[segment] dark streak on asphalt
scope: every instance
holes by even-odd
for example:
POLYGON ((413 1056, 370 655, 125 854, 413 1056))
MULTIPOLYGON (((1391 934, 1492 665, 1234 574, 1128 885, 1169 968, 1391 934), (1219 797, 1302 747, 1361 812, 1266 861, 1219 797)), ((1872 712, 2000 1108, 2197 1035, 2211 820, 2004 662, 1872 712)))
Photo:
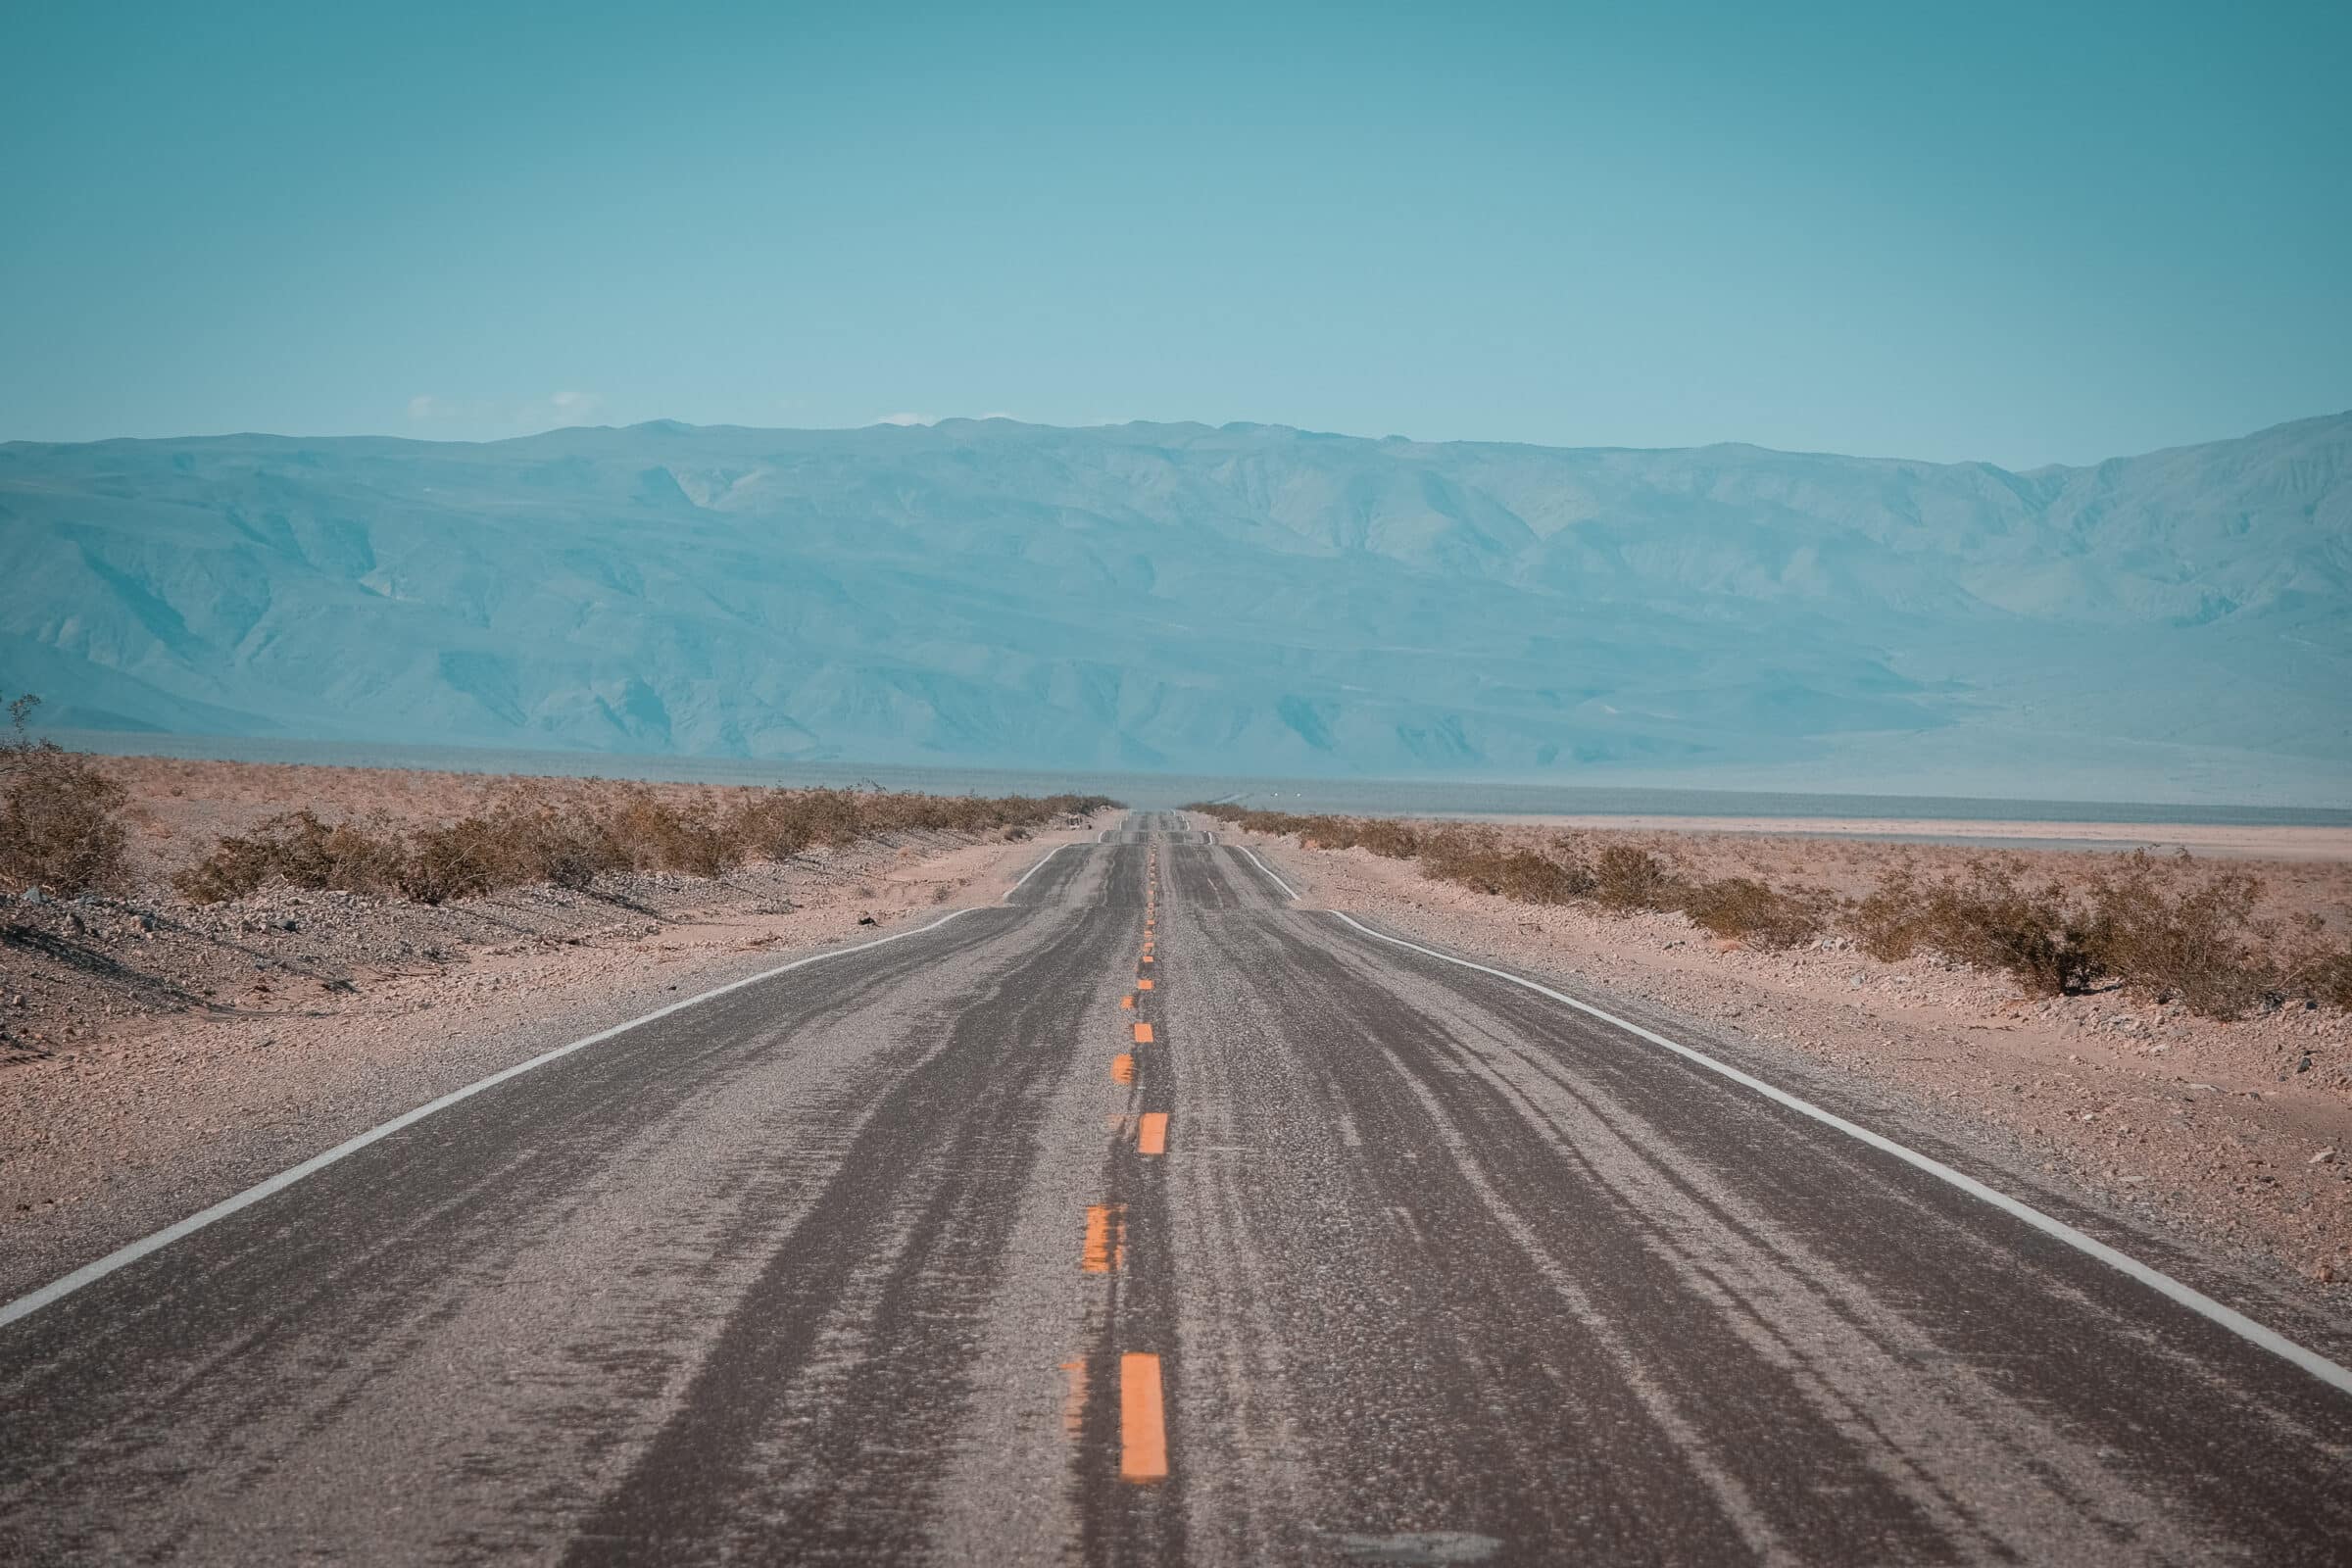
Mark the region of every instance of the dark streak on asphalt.
POLYGON ((480 1094, 0 1331, 0 1556, 12 1562, 356 1560, 639 1562, 941 1560, 947 1518, 1034 1520, 1035 1536, 988 1543, 1001 1562, 1362 1561, 1623 1562, 2337 1561, 2352 1533, 2352 1401, 2096 1263, 1911 1168, 1596 1021, 1501 981, 1385 945, 1288 903, 1268 874, 1164 812, 1057 854, 1002 906, 677 1012, 480 1094), (1124 1269, 1051 1286, 1010 1318, 1009 1259, 1055 1251, 1065 1192, 1125 1210, 1124 1269), (1119 1478, 1119 1355, 1162 1357, 1172 1476, 1141 1487, 1119 1478), (963 1507, 956 1460, 981 1446, 1022 1457, 1026 1511, 963 1507), (1144 864, 1155 844, 1162 867, 1154 988, 1122 1013, 1143 933, 1144 864), (1073 1357, 1089 1369, 1074 1438, 1037 1396, 1073 1357), (1109 1082, 1110 1019, 1153 1023, 1130 1086, 1109 1082), (1110 1119, 1169 1111, 1168 1155, 1147 1159, 1110 1119), (1032 1344, 1040 1377, 1011 1384, 984 1347, 1032 1344))

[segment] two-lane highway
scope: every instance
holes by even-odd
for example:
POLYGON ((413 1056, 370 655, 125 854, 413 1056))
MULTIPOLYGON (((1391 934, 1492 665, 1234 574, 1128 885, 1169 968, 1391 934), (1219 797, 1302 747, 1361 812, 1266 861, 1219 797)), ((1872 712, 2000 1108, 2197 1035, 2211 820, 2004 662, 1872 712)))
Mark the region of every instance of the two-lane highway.
POLYGON ((2344 1562, 2352 1532, 2352 1394, 2310 1365, 1886 1147, 1557 998, 1293 903, 1269 870, 1174 813, 1139 813, 1099 842, 1057 849, 1006 900, 701 1000, 488 1086, 0 1325, 0 1557, 8 1561, 368 1562, 2344 1562))

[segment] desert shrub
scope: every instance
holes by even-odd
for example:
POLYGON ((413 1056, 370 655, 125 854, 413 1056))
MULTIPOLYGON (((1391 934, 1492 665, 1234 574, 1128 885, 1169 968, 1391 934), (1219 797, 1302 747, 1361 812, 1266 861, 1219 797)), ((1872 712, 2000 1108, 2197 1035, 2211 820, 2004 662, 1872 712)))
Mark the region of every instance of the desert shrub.
POLYGON ((1919 914, 1916 944, 1972 966, 2006 972, 2033 994, 2061 995, 2082 992, 2105 973, 2096 919, 2054 883, 2034 888, 2021 884, 2017 870, 2004 862, 1971 861, 1965 881, 1947 879, 1927 890, 1919 914))
POLYGON ((766 791, 740 802, 726 823, 726 833, 752 858, 782 861, 802 852, 816 842, 816 824, 805 802, 791 791, 766 791))
POLYGON ((1603 907, 1618 913, 1670 907, 1673 904, 1672 876, 1662 862, 1648 851, 1625 845, 1609 845, 1602 848, 1592 861, 1593 896, 1603 907))
POLYGON ((865 832, 863 808, 858 795, 848 791, 815 790, 803 792, 813 843, 831 847, 845 847, 854 843, 865 832))
POLYGON ((173 887, 193 904, 206 905, 232 901, 252 895, 270 880, 275 861, 273 845, 255 836, 223 836, 206 858, 172 872, 170 879, 173 887))
POLYGON ((1502 897, 1517 902, 1544 905, 1564 905, 1591 894, 1593 884, 1590 871, 1580 862, 1564 862, 1532 851, 1511 851, 1498 856, 1491 875, 1502 897))
POLYGON ((529 783, 512 786, 495 801, 490 815, 497 842, 496 885, 519 885, 542 881, 578 891, 590 887, 599 874, 629 870, 635 861, 613 827, 610 812, 593 808, 584 795, 557 796, 544 785, 529 783))
POLYGON ((1455 882, 1482 891, 1494 891, 1480 887, 1486 868, 1498 854, 1494 839, 1489 834, 1457 828, 1441 828, 1422 841, 1416 861, 1423 876, 1431 880, 1455 882))
POLYGON ((410 835, 397 885, 402 894, 415 902, 433 905, 487 893, 500 885, 500 872, 508 858, 495 824, 482 816, 468 816, 447 825, 419 830, 410 835))
POLYGON ((704 802, 674 806, 643 786, 621 786, 614 804, 601 814, 601 830, 632 868, 671 870, 701 876, 717 876, 741 863, 746 857, 742 844, 729 836, 726 823, 704 802))
POLYGON ((1423 836, 1408 824, 1387 818, 1372 818, 1358 824, 1356 842, 1372 853, 1385 858, 1399 859, 1414 858, 1419 853, 1423 836))
POLYGON ((39 699, 26 694, 10 704, 11 732, 0 744, 0 880, 15 890, 34 888, 64 896, 116 890, 126 884, 128 834, 121 819, 126 793, 83 757, 27 737, 24 727, 39 699))
POLYGON ((1118 804, 1101 796, 946 797, 818 789, 740 792, 722 807, 704 797, 679 802, 641 785, 588 781, 564 787, 531 780, 509 785, 479 814, 396 836, 379 818, 369 824, 325 824, 309 810, 286 813, 247 834, 222 838, 207 858, 173 874, 173 885, 194 903, 213 903, 245 897, 275 880, 306 888, 391 893, 429 905, 542 882, 582 890, 607 873, 655 868, 717 877, 752 858, 782 859, 817 843, 844 845, 874 832, 922 828, 979 833, 1000 827, 1019 830, 1088 813, 1118 804))
POLYGON ((1927 930, 1925 891, 1919 886, 1915 871, 1906 864, 1883 874, 1875 888, 1854 906, 1847 920, 1856 944, 1869 956, 1892 963, 1909 957, 1918 951, 1927 930))
POLYGON ((2127 858, 2120 873, 2103 879, 2092 890, 2091 941, 2101 966, 2135 986, 2177 998, 2193 1012, 2217 1018, 2236 1017, 2258 1004, 2280 984, 2278 968, 2264 950, 2272 934, 2253 918, 2262 884, 2248 873, 2229 871, 2206 876, 2182 888, 2182 871, 2162 869, 2142 851, 2127 858))
POLYGON ((327 824, 307 808, 270 818, 248 834, 222 838, 208 858, 172 875, 172 885, 192 902, 206 904, 245 897, 275 880, 306 889, 378 894, 400 886, 407 855, 401 842, 378 822, 369 826, 348 823, 327 824))
POLYGON ((1472 890, 1517 902, 1544 905, 1565 905, 1590 894, 1592 888, 1592 874, 1580 859, 1557 859, 1533 851, 1505 847, 1494 835, 1477 830, 1443 829, 1419 840, 1418 862, 1424 877, 1456 883, 1472 890))
POLYGON ((2286 983, 2292 991, 2334 1008, 2352 1010, 2352 949, 2313 949, 2299 955, 2289 970, 2286 983))
POLYGON ((374 892, 397 881, 403 858, 400 842, 379 824, 376 831, 349 822, 326 825, 312 811, 304 809, 275 819, 270 826, 274 875, 304 889, 374 892))
POLYGON ((1741 940, 1753 946, 1776 949, 1793 947, 1819 936, 1823 923, 1820 909, 1804 899, 1773 889, 1751 878, 1733 877, 1693 884, 1683 890, 1681 907, 1694 923, 1722 937, 1741 940))

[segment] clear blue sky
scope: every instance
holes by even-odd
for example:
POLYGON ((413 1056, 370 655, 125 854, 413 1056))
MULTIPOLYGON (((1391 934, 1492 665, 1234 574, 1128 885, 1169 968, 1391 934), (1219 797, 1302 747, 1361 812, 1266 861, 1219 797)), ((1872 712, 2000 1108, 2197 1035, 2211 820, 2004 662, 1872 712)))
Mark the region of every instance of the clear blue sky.
POLYGON ((18 5, 0 52, 0 439, 267 430, 472 436, 634 419, 843 426, 896 415, 1006 414, 1051 422, 1257 419, 1366 434, 1658 446, 1736 438, 1793 448, 2030 464, 2091 461, 2352 406, 2352 5, 1790 6, 1261 7, 122 5, 18 5))

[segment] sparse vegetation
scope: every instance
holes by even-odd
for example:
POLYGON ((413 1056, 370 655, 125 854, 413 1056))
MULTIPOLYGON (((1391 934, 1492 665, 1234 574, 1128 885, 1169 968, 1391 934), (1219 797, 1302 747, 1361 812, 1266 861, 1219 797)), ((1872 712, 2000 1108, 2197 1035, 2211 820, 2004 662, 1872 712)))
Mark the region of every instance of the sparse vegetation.
POLYGON ((27 693, 9 704, 10 732, 0 743, 0 885, 17 894, 33 889, 54 897, 112 891, 124 883, 128 838, 122 816, 125 792, 80 756, 28 736, 26 725, 40 699, 27 693))
POLYGON ((1424 876, 1524 904, 1581 905, 1605 914, 1679 911, 1703 930, 1760 949, 1789 948, 1840 933, 1873 957, 1892 963, 1923 953, 2012 977, 2029 995, 2077 995, 2111 981, 2207 1017, 2230 1018, 2298 999, 2352 1010, 2352 952, 2315 919, 2292 941, 2258 915, 2263 884, 2251 874, 2133 853, 2087 882, 2037 878, 2014 857, 1977 856, 1931 881, 1906 863, 1886 872, 1860 898, 1843 899, 1827 890, 1782 887, 1745 874, 1712 879, 1691 876, 1640 845, 1559 834, 1540 852, 1489 828, 1250 810, 1225 804, 1187 807, 1249 831, 1295 835, 1303 847, 1336 850, 1358 847, 1396 858, 1416 858, 1424 876))
POLYGON ((1778 949, 1795 947, 1821 936, 1826 922, 1818 903, 1804 896, 1781 892, 1751 878, 1734 877, 1690 884, 1680 895, 1680 907, 1696 924, 1718 936, 1741 941, 1756 947, 1778 949))
POLYGON ((829 789, 718 792, 681 802, 642 785, 597 781, 523 781, 508 786, 481 811, 435 825, 398 829, 383 817, 328 824, 307 809, 275 816, 248 834, 222 838, 209 856, 173 874, 172 885, 192 903, 209 904, 245 897, 273 882, 436 904, 539 882, 582 890, 607 873, 661 870, 715 878, 753 859, 781 860, 818 846, 841 847, 877 834, 912 831, 1021 832, 1116 804, 1100 797, 945 797, 829 789))

